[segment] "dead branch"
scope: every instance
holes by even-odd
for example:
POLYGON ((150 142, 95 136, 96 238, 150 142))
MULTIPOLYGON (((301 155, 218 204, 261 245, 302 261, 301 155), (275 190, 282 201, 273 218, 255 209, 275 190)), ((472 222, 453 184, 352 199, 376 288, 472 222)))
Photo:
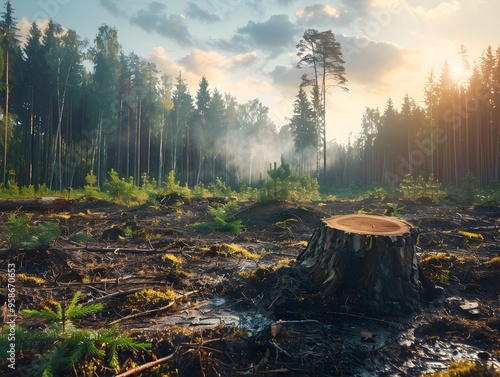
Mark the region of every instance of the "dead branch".
POLYGON ((106 295, 106 296, 97 297, 90 300, 88 301, 93 303, 106 301, 119 297, 124 296, 141 291, 144 288, 135 288, 125 291, 121 291, 106 295))
POLYGON ((111 252, 116 253, 121 252, 134 254, 141 253, 164 253, 164 251, 157 250, 152 248, 147 249, 135 248, 119 248, 121 247, 114 248, 110 248, 82 246, 82 247, 65 248, 65 251, 76 251, 83 250, 91 252, 97 252, 102 253, 111 252))
POLYGON ((167 356, 147 363, 134 368, 127 371, 126 372, 115 375, 115 377, 125 377, 134 375, 137 373, 142 372, 149 369, 161 364, 172 359, 175 354, 175 352, 167 356))
POLYGON ((145 316, 153 313, 157 313, 170 308, 175 305, 178 299, 188 297, 193 294, 197 293, 199 291, 191 291, 179 296, 173 301, 167 305, 162 307, 149 310, 138 313, 133 314, 123 317, 120 318, 109 323, 111 325, 118 323, 124 320, 141 317, 141 316, 145 316))

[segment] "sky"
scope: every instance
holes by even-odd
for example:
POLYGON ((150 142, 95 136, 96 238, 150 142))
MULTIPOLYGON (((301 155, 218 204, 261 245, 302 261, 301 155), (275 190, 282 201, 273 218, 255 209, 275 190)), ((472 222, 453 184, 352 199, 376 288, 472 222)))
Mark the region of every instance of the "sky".
POLYGON ((459 53, 462 45, 468 50, 470 65, 474 64, 490 44, 496 50, 500 44, 496 15, 500 14, 500 0, 332 0, 328 1, 278 0, 161 0, 155 1, 121 0, 11 0, 21 36, 26 35, 32 22, 36 21, 42 28, 51 19, 68 29, 72 29, 92 44, 100 26, 104 24, 116 27, 124 54, 134 53, 156 64, 158 69, 168 74, 174 79, 181 73, 191 93, 195 96, 201 77, 206 76, 210 89, 233 95, 240 104, 258 98, 270 111, 270 117, 279 129, 293 113, 293 106, 303 70, 296 68, 298 61, 296 46, 307 29, 331 30, 342 47, 349 92, 331 90, 327 97, 327 139, 344 144, 356 138, 361 128, 361 120, 366 107, 384 109, 390 97, 399 109, 406 93, 422 106, 425 83, 432 71, 438 78, 446 60, 458 81, 464 74, 459 53))

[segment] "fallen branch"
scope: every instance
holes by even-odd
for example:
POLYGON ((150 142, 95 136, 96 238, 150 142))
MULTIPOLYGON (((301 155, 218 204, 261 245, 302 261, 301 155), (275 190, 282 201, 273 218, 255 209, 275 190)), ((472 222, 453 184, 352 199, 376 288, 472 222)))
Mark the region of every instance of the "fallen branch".
POLYGON ((354 314, 338 312, 328 312, 328 314, 340 315, 345 316, 363 319, 373 321, 384 323, 396 328, 400 329, 405 327, 403 324, 394 322, 392 321, 375 318, 367 316, 354 314))
POLYGON ((168 309, 175 305, 178 299, 188 297, 193 294, 199 292, 197 291, 191 291, 177 297, 172 302, 167 305, 162 307, 149 310, 138 313, 133 314, 120 318, 109 323, 111 325, 118 323, 124 320, 131 319, 139 317, 149 315, 147 314, 157 313, 164 310, 168 309))
POLYGON ((134 375, 137 373, 142 372, 149 369, 161 364, 171 359, 172 359, 175 354, 175 352, 165 357, 164 357, 147 363, 134 368, 127 371, 126 372, 115 375, 115 377, 125 377, 134 375))
POLYGON ((0 212, 22 209, 20 210, 30 210, 34 211, 39 210, 51 210, 60 211, 67 208, 69 205, 69 201, 62 197, 43 197, 41 198, 36 198, 20 199, 16 198, 10 199, 0 199, 0 212))
POLYGON ((146 249, 136 248, 126 248, 116 247, 112 248, 106 247, 99 247, 83 246, 79 247, 64 248, 64 251, 78 251, 83 250, 91 252, 99 252, 103 253, 110 252, 116 253, 120 252, 133 253, 131 254, 138 253, 161 253, 165 252, 156 249, 150 248, 146 249))
POLYGON ((134 288, 127 291, 121 291, 95 298, 89 300, 89 304, 91 301, 92 303, 105 301, 119 297, 124 296, 141 291, 144 288, 140 287, 142 288, 134 288))

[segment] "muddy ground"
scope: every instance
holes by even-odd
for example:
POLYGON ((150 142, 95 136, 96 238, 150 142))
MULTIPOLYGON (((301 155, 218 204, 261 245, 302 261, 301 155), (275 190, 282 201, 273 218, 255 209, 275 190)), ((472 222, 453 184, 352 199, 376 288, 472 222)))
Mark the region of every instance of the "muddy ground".
MULTIPOLYGON (((5 286, 7 263, 16 263, 16 281, 18 309, 38 309, 52 299, 67 303, 76 291, 82 291, 84 302, 102 302, 106 309, 76 325, 98 328, 116 324, 139 340, 152 342, 151 350, 144 354, 121 354, 122 370, 170 355, 167 361, 142 373, 143 376, 228 376, 251 375, 320 376, 414 376, 445 369, 452 361, 473 359, 500 369, 500 266, 493 258, 500 257, 500 210, 499 206, 471 207, 453 203, 445 204, 402 202, 395 199, 351 201, 331 201, 297 204, 274 202, 264 204, 240 203, 237 218, 243 222, 243 232, 237 235, 223 232, 203 233, 191 228, 189 224, 211 220, 207 206, 217 204, 206 200, 170 200, 137 207, 127 207, 101 202, 74 202, 63 212, 30 212, 30 223, 57 221, 63 232, 51 247, 32 250, 8 250, 5 242, 0 248, 0 279, 5 286), (336 214, 366 213, 383 215, 392 213, 410 222, 420 233, 418 253, 423 271, 444 293, 444 297, 422 301, 422 310, 402 315, 377 315, 357 310, 354 297, 343 302, 304 291, 291 276, 294 260, 303 249, 321 219, 336 214), (173 290, 178 298, 145 304, 132 300, 134 293, 144 289, 173 290), (232 254, 226 244, 234 244, 258 255, 256 259, 232 254), (91 235, 87 241, 69 241, 68 236, 83 231, 91 235), (161 258, 168 253, 180 257, 180 264, 161 258)), ((18 325, 41 326, 22 316, 18 318, 18 325)), ((28 355, 18 360, 18 367, 29 365, 34 360, 28 355)), ((0 224, 6 224, 9 213, 0 213, 0 224)), ((0 373, 7 371, 3 362, 0 373)))

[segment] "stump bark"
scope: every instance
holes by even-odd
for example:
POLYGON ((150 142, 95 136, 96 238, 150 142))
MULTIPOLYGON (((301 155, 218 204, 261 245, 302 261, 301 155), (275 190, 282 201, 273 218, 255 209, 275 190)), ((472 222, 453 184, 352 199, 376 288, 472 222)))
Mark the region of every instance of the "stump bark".
POLYGON ((313 234, 306 248, 297 258, 299 275, 306 281, 311 289, 319 291, 326 296, 339 297, 346 301, 355 302, 357 306, 368 308, 372 312, 386 313, 398 311, 412 311, 420 307, 421 284, 419 280, 419 272, 416 251, 418 231, 408 223, 391 217, 355 214, 334 216, 322 221, 319 227, 313 234))

